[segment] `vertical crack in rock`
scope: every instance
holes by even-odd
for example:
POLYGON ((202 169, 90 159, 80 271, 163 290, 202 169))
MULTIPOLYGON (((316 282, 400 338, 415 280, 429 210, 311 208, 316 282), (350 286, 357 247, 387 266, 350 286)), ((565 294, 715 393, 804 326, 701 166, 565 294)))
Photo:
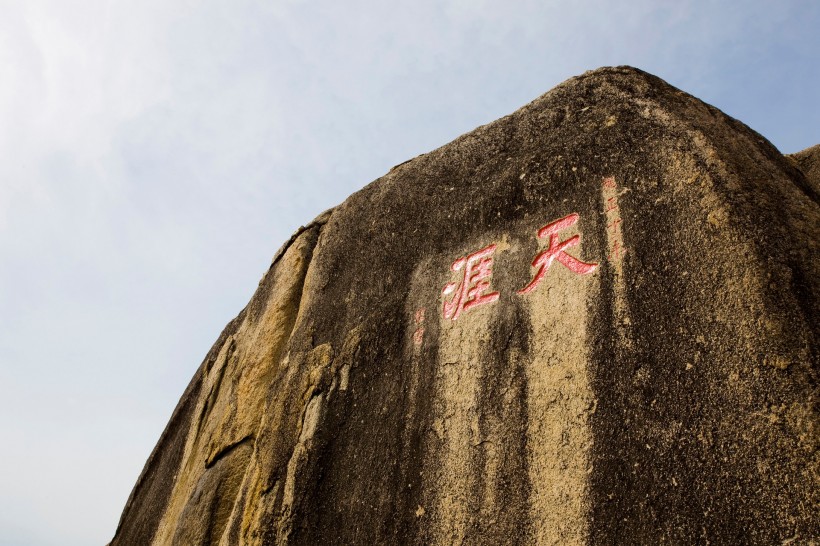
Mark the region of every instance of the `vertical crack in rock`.
POLYGON ((242 488, 243 494, 234 511, 230 528, 223 537, 222 544, 232 544, 240 536, 243 543, 256 544, 272 534, 274 527, 265 532, 260 526, 272 518, 278 518, 277 542, 287 541, 293 516, 295 494, 300 476, 308 466, 313 437, 321 415, 316 411, 324 398, 323 390, 336 390, 339 372, 334 366, 331 370, 332 348, 328 343, 316 347, 306 355, 296 350, 292 342, 293 333, 299 331, 303 300, 302 296, 311 276, 312 259, 320 236, 321 223, 313 234, 300 288, 299 297, 292 299, 290 337, 284 341, 278 354, 280 364, 267 383, 268 395, 258 428, 257 448, 247 470, 242 488), (272 455, 280 463, 268 466, 270 473, 264 470, 272 455), (303 404, 294 404, 294 400, 301 400, 303 404), (300 421, 297 412, 304 412, 300 421))
POLYGON ((293 506, 296 499, 296 487, 297 473, 304 474, 304 470, 309 454, 309 442, 313 439, 321 414, 324 394, 314 394, 306 406, 300 435, 287 466, 281 509, 281 515, 279 521, 278 542, 286 542, 290 535, 293 518, 293 506))
POLYGON ((284 478, 282 496, 277 508, 277 525, 276 544, 287 543, 291 533, 294 519, 302 498, 301 494, 305 487, 304 480, 314 476, 309 467, 311 456, 315 459, 314 437, 319 426, 326 400, 325 390, 329 391, 332 382, 330 366, 332 359, 332 349, 328 343, 317 347, 309 353, 304 366, 292 367, 298 374, 302 374, 301 380, 306 389, 301 398, 302 415, 295 431, 296 440, 291 450, 289 459, 283 470, 284 478))

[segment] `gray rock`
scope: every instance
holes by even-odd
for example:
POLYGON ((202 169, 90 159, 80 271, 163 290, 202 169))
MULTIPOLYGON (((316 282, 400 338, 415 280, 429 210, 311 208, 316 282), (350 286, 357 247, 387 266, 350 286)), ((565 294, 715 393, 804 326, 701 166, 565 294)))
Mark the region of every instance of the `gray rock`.
POLYGON ((298 232, 279 252, 247 307, 229 324, 192 379, 125 507, 113 544, 660 544, 752 544, 809 543, 819 537, 817 365, 820 221, 817 147, 788 158, 741 122, 637 69, 603 68, 569 80, 518 111, 395 168, 298 232))

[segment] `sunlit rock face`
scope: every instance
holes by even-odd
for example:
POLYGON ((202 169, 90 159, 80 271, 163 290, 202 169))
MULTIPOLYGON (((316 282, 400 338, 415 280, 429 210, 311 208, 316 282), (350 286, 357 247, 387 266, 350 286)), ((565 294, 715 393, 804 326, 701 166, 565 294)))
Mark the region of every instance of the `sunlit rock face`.
POLYGON ((250 303, 224 330, 191 381, 130 496, 112 545, 409 544, 803 544, 820 537, 817 388, 820 215, 817 147, 787 158, 750 128, 651 75, 626 67, 600 69, 569 80, 521 109, 429 153, 403 163, 298 231, 279 251, 250 303))

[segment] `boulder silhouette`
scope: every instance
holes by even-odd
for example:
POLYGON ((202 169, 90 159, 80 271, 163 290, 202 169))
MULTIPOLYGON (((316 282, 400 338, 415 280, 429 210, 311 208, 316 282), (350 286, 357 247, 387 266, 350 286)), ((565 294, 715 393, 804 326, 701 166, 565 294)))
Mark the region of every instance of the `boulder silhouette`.
POLYGON ((278 252, 247 307, 229 323, 192 378, 126 504, 112 545, 357 544, 807 544, 820 537, 817 382, 820 275, 820 147, 787 157, 742 123, 640 69, 604 68, 570 79, 516 112, 398 166, 299 230, 278 252))

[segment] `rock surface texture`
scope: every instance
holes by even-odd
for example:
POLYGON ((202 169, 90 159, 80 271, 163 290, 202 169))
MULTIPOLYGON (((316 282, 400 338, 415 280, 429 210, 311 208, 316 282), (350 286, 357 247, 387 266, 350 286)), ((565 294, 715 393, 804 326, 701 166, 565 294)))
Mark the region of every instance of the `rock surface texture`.
POLYGON ((820 148, 785 157, 759 134, 707 104, 637 69, 603 68, 569 80, 521 109, 429 153, 403 163, 298 231, 280 250, 247 307, 226 327, 188 386, 125 506, 112 545, 357 544, 809 544, 820 539, 817 383, 820 276, 820 148))

